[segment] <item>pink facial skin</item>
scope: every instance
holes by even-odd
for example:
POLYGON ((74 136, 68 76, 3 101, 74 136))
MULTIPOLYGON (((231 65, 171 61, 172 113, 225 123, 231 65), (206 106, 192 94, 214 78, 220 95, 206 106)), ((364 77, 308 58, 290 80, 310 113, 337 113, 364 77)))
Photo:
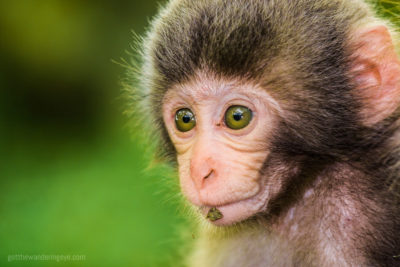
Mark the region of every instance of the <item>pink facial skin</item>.
POLYGON ((164 97, 163 106, 163 117, 170 137, 177 151, 177 156, 181 189, 186 198, 206 216, 211 207, 217 207, 224 217, 213 222, 216 225, 230 225, 242 221, 263 210, 269 197, 269 190, 266 185, 265 177, 260 176, 260 170, 268 155, 268 140, 273 131, 279 111, 279 106, 265 91, 255 85, 241 82, 209 78, 205 75, 198 75, 188 83, 177 85, 170 89, 164 97), (253 117, 249 124, 244 129, 234 130, 227 127, 224 118, 226 110, 232 105, 240 105, 248 108, 252 111, 253 117), (175 122, 175 115, 178 110, 184 108, 188 108, 194 113, 196 120, 196 126, 188 132, 182 132, 177 129, 175 122))

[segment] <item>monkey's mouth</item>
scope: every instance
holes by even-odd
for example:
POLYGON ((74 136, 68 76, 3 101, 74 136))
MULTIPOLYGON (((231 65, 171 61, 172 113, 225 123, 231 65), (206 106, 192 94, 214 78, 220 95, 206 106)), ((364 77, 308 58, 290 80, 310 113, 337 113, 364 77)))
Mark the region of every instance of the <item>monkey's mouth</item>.
POLYGON ((262 210, 264 205, 265 201, 261 201, 265 198, 257 196, 250 198, 215 206, 204 206, 200 207, 200 211, 205 217, 205 218, 213 224, 219 226, 226 226, 241 222, 242 221, 247 219, 262 210))

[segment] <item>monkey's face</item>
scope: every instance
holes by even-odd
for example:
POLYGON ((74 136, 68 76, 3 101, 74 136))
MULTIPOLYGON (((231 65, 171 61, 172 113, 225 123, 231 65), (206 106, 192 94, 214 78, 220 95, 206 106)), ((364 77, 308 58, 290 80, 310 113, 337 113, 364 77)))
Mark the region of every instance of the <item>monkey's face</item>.
POLYGON ((163 118, 170 137, 177 151, 181 189, 186 198, 193 204, 205 215, 213 208, 217 208, 223 216, 210 221, 218 225, 226 225, 241 221, 264 209, 266 205, 272 189, 266 186, 268 178, 262 175, 262 166, 268 156, 269 138, 272 134, 279 110, 279 106, 266 92, 250 84, 197 77, 190 82, 171 88, 164 97, 163 106, 163 118))

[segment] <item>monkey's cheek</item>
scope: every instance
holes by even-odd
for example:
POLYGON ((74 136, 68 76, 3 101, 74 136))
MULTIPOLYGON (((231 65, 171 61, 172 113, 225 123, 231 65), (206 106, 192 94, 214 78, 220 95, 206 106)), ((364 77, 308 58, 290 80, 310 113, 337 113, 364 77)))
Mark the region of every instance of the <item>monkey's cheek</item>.
POLYGON ((184 197, 193 205, 198 207, 203 205, 201 201, 200 200, 199 194, 196 189, 193 183, 188 179, 181 179, 181 190, 183 194, 184 197))

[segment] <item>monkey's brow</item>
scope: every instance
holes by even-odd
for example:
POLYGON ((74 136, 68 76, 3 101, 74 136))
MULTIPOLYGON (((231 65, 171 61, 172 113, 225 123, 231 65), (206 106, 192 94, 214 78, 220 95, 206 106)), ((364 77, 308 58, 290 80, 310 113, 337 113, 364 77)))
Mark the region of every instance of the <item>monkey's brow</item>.
POLYGON ((223 84, 214 85, 205 83, 204 84, 200 84, 183 86, 181 90, 179 90, 179 93, 187 97, 198 99, 200 100, 205 99, 212 97, 217 97, 215 96, 226 94, 231 88, 231 86, 223 84))
POLYGON ((185 85, 181 84, 171 88, 164 97, 163 103, 169 103, 174 101, 174 99, 179 98, 185 102, 190 102, 194 100, 198 103, 198 102, 209 99, 215 99, 215 97, 223 96, 227 94, 237 94, 238 97, 246 100, 250 102, 257 102, 261 99, 267 97, 268 102, 270 103, 270 107, 275 110, 279 113, 282 111, 280 106, 274 98, 268 94, 268 92, 259 86, 255 84, 245 84, 241 83, 237 84, 231 81, 219 81, 215 84, 208 82, 200 86, 198 85, 203 83, 198 81, 185 85), (249 86, 252 89, 258 88, 260 90, 253 90, 249 90, 249 86), (206 86, 207 90, 201 90, 205 88, 206 86), (193 88, 197 88, 197 90, 193 90, 193 88))

